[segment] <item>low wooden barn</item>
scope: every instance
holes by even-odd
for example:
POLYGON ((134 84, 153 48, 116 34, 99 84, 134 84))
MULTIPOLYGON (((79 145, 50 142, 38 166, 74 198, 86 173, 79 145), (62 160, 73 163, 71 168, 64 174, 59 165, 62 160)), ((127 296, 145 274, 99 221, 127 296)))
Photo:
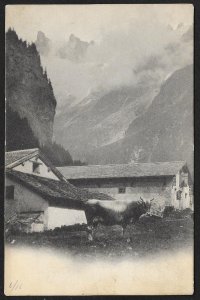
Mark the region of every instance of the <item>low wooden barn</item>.
POLYGON ((137 200, 141 197, 145 200, 149 201, 153 198, 159 207, 169 206, 173 206, 178 209, 193 208, 191 189, 191 176, 186 163, 182 161, 173 161, 171 162, 139 163, 107 165, 72 166, 62 167, 58 168, 59 170, 68 181, 77 187, 82 188, 86 188, 90 191, 102 192, 109 195, 118 200, 137 200))

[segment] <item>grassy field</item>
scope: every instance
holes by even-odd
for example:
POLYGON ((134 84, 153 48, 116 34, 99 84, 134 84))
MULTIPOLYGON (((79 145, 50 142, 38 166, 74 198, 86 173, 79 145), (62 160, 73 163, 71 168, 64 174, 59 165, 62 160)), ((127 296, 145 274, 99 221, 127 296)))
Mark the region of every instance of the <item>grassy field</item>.
POLYGON ((123 231, 122 227, 118 225, 112 226, 104 226, 99 224, 96 228, 90 228, 86 225, 65 226, 51 230, 39 233, 10 233, 6 239, 8 244, 12 246, 21 245, 25 245, 33 247, 49 247, 51 248, 69 252, 74 255, 83 257, 96 256, 106 256, 110 257, 123 256, 143 256, 151 254, 161 253, 170 250, 176 250, 187 247, 191 248, 193 245, 193 218, 189 215, 183 215, 181 216, 171 216, 160 219, 149 218, 127 226, 123 231))

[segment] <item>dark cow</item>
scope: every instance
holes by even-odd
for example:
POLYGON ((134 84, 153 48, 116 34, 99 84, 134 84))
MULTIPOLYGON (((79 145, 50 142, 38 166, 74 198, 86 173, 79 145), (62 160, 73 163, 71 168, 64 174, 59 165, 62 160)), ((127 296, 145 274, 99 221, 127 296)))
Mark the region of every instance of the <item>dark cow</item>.
POLYGON ((109 225, 117 225, 115 224, 121 225, 125 230, 127 224, 134 223, 138 221, 140 216, 148 211, 149 207, 149 204, 145 202, 141 197, 140 200, 136 201, 114 200, 104 200, 106 201, 98 200, 88 200, 86 204, 85 211, 88 225, 96 227, 98 224, 109 225))

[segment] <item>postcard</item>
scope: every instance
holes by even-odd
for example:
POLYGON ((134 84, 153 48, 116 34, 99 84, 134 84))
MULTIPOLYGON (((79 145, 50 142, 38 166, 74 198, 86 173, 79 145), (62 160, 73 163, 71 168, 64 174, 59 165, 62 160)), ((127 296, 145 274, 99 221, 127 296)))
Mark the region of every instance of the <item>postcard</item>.
POLYGON ((6 120, 5 183, 5 291, 6 296, 61 295, 193 295, 193 225, 194 204, 193 187, 194 183, 193 96, 193 21, 194 7, 190 4, 149 4, 29 5, 6 5, 5 59, 6 63, 6 120))

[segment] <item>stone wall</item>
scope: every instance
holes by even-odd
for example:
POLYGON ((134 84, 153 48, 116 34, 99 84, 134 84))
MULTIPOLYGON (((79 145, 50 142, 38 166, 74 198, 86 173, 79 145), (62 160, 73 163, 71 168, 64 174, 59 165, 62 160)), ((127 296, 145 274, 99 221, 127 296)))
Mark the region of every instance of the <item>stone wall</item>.
POLYGON ((133 200, 138 201, 141 196, 144 200, 149 201, 153 198, 160 202, 160 205, 171 205, 171 193, 173 178, 172 176, 167 177, 163 176, 161 177, 152 177, 130 178, 96 179, 70 180, 71 183, 78 187, 82 188, 86 188, 91 191, 95 191, 100 192, 111 195, 116 199, 123 200, 133 200), (125 188, 125 193, 119 193, 119 188, 125 188))

